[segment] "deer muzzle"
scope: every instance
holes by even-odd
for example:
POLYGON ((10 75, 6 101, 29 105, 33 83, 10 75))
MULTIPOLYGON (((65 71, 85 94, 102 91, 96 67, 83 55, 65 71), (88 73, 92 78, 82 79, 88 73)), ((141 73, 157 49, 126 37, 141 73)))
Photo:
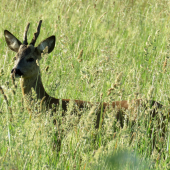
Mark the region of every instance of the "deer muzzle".
POLYGON ((14 74, 12 75, 16 77, 20 77, 24 74, 20 71, 20 69, 15 68, 11 70, 11 74, 14 74))

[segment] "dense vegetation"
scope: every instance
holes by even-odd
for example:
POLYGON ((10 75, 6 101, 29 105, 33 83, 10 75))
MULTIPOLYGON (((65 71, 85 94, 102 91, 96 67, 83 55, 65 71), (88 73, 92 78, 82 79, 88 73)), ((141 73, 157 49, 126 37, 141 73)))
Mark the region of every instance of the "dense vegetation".
MULTIPOLYGON (((41 71, 44 87, 49 94, 57 98, 62 98, 79 99, 92 102, 101 102, 99 101, 111 102, 117 100, 132 100, 136 98, 149 99, 158 101, 164 105, 164 108, 160 111, 164 114, 168 114, 170 90, 169 92, 170 76, 169 60, 170 46, 170 26, 169 22, 170 16, 170 2, 163 0, 92 0, 67 0, 63 1, 59 0, 4 0, 0 6, 0 22, 1 26, 0 33, 0 52, 1 56, 0 61, 0 86, 2 86, 8 101, 4 100, 4 96, 0 93, 0 169, 150 169, 170 169, 168 126, 166 121, 167 132, 163 140, 159 135, 160 130, 156 129, 157 136, 156 139, 157 149, 152 147, 154 134, 149 135, 151 121, 147 115, 148 112, 142 109, 138 112, 139 117, 136 123, 133 127, 125 122, 124 129, 120 128, 120 124, 116 121, 112 110, 107 112, 102 128, 98 130, 94 128, 95 119, 94 108, 88 108, 82 111, 76 110, 83 115, 79 122, 74 107, 73 102, 70 103, 68 113, 60 126, 53 125, 53 117, 50 116, 51 112, 29 114, 23 103, 21 91, 18 80, 16 80, 17 89, 15 88, 10 77, 10 73, 13 66, 13 58, 15 54, 9 50, 5 42, 3 33, 6 28, 18 38, 22 41, 24 29, 29 21, 31 23, 28 35, 29 42, 31 40, 36 29, 39 19, 43 20, 41 31, 37 44, 49 36, 56 35, 56 45, 54 51, 48 55, 44 56, 40 63, 41 71), (62 138, 62 146, 60 152, 57 152, 54 146, 56 139, 56 134, 62 138), (130 140, 133 134, 133 141, 130 140)), ((56 119, 61 119, 61 112, 59 111, 53 115, 56 119)), ((155 120, 155 129, 158 122, 155 120)))

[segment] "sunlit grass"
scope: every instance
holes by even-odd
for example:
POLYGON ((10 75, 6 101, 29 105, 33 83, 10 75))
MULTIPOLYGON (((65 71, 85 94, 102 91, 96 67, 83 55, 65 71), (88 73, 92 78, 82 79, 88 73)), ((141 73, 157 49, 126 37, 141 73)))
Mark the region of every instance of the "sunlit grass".
MULTIPOLYGON (((19 81, 16 81, 17 88, 15 88, 10 77, 10 73, 14 63, 11 59, 16 55, 9 50, 5 42, 3 32, 5 28, 22 40, 24 29, 28 22, 31 23, 28 36, 30 42, 36 29, 37 24, 40 19, 43 20, 41 32, 37 42, 38 43, 51 35, 56 35, 56 45, 54 50, 51 54, 44 56, 40 63, 41 71, 44 87, 49 94, 57 98, 62 98, 79 99, 94 102, 102 101, 107 102, 118 100, 132 100, 136 98, 149 99, 153 99, 162 103, 165 107, 161 111, 167 115, 169 104, 169 83, 170 72, 169 65, 170 40, 169 11, 170 5, 168 1, 139 0, 133 1, 128 0, 124 1, 99 0, 97 1, 54 1, 32 0, 28 1, 18 0, 6 0, 1 2, 0 11, 0 22, 1 26, 0 37, 0 52, 1 56, 0 63, 0 86, 2 86, 9 103, 8 106, 4 99, 4 95, 0 94, 0 169, 110 169, 117 168, 132 169, 169 169, 169 144, 168 131, 164 140, 157 135, 157 146, 160 147, 160 153, 157 149, 152 150, 152 137, 149 136, 149 119, 144 115, 145 111, 141 109, 138 121, 133 127, 125 122, 125 126, 121 130, 119 122, 115 121, 114 111, 108 111, 107 115, 102 128, 99 131, 95 129, 95 117, 93 108, 84 109, 81 113, 83 115, 79 122, 77 116, 70 103, 68 112, 62 124, 58 127, 52 124, 54 118, 50 116, 50 112, 45 113, 38 116, 34 115, 30 116, 23 104, 19 81), (56 134, 62 139, 61 151, 58 153, 55 148, 56 134), (133 142, 129 143, 133 134, 133 142), (50 66, 47 71, 46 66, 50 66), (112 89, 116 83, 116 88, 112 89)), ((61 119, 59 110, 54 117, 61 119)))

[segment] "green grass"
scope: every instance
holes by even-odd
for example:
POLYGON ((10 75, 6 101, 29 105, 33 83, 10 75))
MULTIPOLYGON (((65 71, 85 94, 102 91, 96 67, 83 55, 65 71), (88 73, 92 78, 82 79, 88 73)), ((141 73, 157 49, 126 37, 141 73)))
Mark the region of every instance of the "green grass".
MULTIPOLYGON (((4 0, 0 6, 0 22, 1 26, 0 33, 0 52, 1 56, 0 61, 0 84, 3 88, 8 99, 13 115, 12 119, 3 96, 0 93, 0 169, 117 169, 169 169, 170 165, 169 150, 169 134, 168 130, 164 141, 157 135, 157 144, 161 149, 160 153, 155 148, 152 152, 152 140, 154 139, 149 137, 148 132, 150 127, 149 120, 144 114, 144 110, 140 111, 141 115, 133 128, 135 138, 130 145, 129 143, 132 133, 132 127, 128 123, 122 130, 119 124, 114 117, 114 111, 108 111, 102 128, 98 132, 94 127, 95 117, 92 108, 82 111, 83 116, 78 123, 76 114, 70 114, 72 107, 70 103, 68 112, 60 127, 55 127, 52 122, 53 118, 46 113, 39 116, 34 115, 31 117, 22 103, 22 96, 18 80, 16 81, 17 89, 13 87, 10 73, 13 66, 12 58, 16 55, 9 50, 5 42, 3 32, 6 28, 18 38, 22 40, 24 30, 28 22, 31 23, 28 36, 30 42, 39 20, 43 20, 41 31, 37 44, 49 36, 56 35, 56 45, 54 51, 50 54, 42 59, 40 63, 44 87, 49 94, 57 98, 62 98, 79 99, 92 102, 97 102, 101 101, 109 102, 117 100, 132 100, 136 98, 149 99, 153 99, 162 103, 167 108, 160 110, 166 113, 169 106, 170 63, 169 59, 170 49, 170 28, 169 19, 170 4, 168 1, 156 0, 135 0, 119 0, 115 1, 107 0, 90 1, 84 0, 57 1, 33 0, 4 0), (62 137, 62 145, 60 153, 57 153, 53 146, 56 139, 56 132, 62 137), (118 87, 108 95, 108 90, 116 83, 117 77, 122 72, 118 87), (83 49, 83 56, 78 60, 79 53, 83 49), (167 58, 167 63, 166 68, 162 66, 167 58), (47 66, 49 66, 48 72, 44 71, 47 66), (149 92, 153 88, 152 94, 149 92), (11 92, 15 90, 15 95, 11 92)), ((62 119, 58 111, 55 116, 59 119, 62 119)))

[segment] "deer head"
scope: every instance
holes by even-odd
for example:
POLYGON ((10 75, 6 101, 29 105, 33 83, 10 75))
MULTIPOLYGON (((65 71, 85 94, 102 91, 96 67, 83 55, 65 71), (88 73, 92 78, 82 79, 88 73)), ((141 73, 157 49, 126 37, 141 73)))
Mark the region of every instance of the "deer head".
POLYGON ((46 39, 40 43, 37 47, 34 47, 36 41, 39 35, 41 26, 42 20, 40 20, 37 28, 37 32, 34 33, 34 36, 30 44, 28 44, 27 39, 27 34, 30 23, 29 25, 29 22, 24 32, 24 36, 23 43, 22 43, 12 34, 7 30, 4 31, 4 34, 6 42, 9 48, 13 51, 17 53, 15 57, 15 63, 14 67, 11 72, 15 77, 21 77, 25 79, 29 79, 36 76, 37 75, 39 71, 39 67, 36 62, 37 58, 39 61, 41 58, 41 54, 46 47, 48 47, 48 53, 52 52, 54 48, 55 44, 55 36, 51 36, 46 39))

